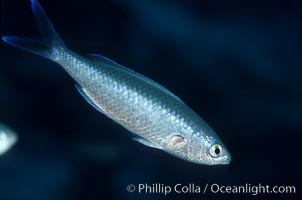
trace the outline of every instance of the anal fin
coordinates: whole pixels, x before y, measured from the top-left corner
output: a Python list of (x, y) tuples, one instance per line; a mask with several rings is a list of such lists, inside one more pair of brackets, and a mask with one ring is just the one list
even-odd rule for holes
[(100, 106), (96, 104), (94, 100), (93, 100), (89, 94), (85, 89), (86, 88), (83, 88), (77, 84), (75, 84), (75, 86), (78, 91), (88, 103), (98, 111), (110, 118), (110, 117)]

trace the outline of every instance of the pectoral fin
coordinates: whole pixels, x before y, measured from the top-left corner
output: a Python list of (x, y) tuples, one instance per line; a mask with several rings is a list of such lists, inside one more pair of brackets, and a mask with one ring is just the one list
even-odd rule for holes
[(187, 140), (185, 139), (186, 138), (180, 135), (172, 135), (169, 139), (168, 146), (172, 149), (178, 149), (183, 147), (187, 144)]
[(135, 141), (136, 141), (150, 147), (158, 149), (162, 149), (162, 147), (156, 144), (155, 144), (152, 142), (144, 138), (138, 136), (134, 136), (132, 139)]

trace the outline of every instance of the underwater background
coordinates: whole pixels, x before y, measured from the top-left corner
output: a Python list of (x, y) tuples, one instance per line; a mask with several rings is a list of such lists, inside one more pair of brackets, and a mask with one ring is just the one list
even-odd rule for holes
[[(83, 1), (57, 0), (39, 0), (62, 39), (70, 49), (81, 54), (98, 53), (130, 68), (162, 84), (179, 97), (203, 118), (218, 134), (232, 155), (231, 165), (217, 166), (198, 165), (184, 161), (158, 150), (150, 148), (133, 141), (131, 133), (92, 108), (76, 91), (72, 78), (56, 63), (0, 42), (0, 122), (12, 127), (19, 134), (19, 141), (12, 149), (0, 158), (0, 200), (63, 200), (135, 199), (248, 199), (253, 198), (266, 199), (301, 199), (302, 167), (301, 163), (302, 125), (302, 1), (285, 1), (232, 1), (130, 0), (87, 0)], [(128, 192), (126, 187), (130, 184), (146, 184), (151, 185), (156, 183), (173, 186), (179, 183), (185, 185), (193, 183), (202, 187), (207, 184), (238, 186), (246, 185), (295, 186), (297, 194), (225, 194), (208, 192), (204, 194), (189, 193), (183, 194), (172, 193), (168, 195)], [(1, 0), (1, 35), (39, 36), (32, 14), (29, 0)]]

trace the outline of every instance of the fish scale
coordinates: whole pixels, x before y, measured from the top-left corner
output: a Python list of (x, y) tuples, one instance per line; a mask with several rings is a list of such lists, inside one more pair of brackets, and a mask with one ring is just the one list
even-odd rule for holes
[[(163, 91), (159, 88), (143, 80), (138, 76), (116, 66), (111, 66), (108, 64), (91, 64), (87, 59), (73, 53), (62, 53), (57, 62), (62, 65), (65, 69), (79, 84), (83, 86), (93, 99), (96, 104), (104, 110), (105, 110), (109, 117), (113, 119), (134, 133), (146, 138), (163, 137), (176, 131), (174, 127), (180, 127), (177, 123), (176, 119), (185, 119), (190, 120), (193, 115), (181, 117), (182, 113), (189, 113), (184, 111), (185, 109), (185, 105), (177, 99)], [(162, 120), (165, 124), (164, 132), (160, 130), (164, 127), (160, 125)], [(162, 113), (162, 109), (169, 110), (164, 116)], [(90, 79), (84, 76), (90, 72), (94, 72), (90, 74)], [(82, 66), (79, 73), (78, 66)], [(166, 129), (170, 126), (170, 130)], [(137, 120), (139, 117), (140, 121)], [(80, 76), (79, 74), (84, 74)]]
[(231, 157), (224, 145), (211, 127), (198, 115), (176, 96), (159, 84), (152, 80), (127, 68), (120, 65), (109, 59), (99, 55), (94, 55), (82, 56), (68, 49), (56, 32), (39, 3), (35, 0), (31, 0), (32, 10), (43, 39), (32, 39), (13, 36), (5, 36), (1, 38), (6, 42), (14, 46), (31, 52), (54, 61), (61, 65), (71, 77), (75, 80), (77, 89), (87, 102), (99, 111), (118, 123), (130, 131), (135, 134), (134, 140), (151, 147), (159, 149), (185, 160), (200, 164), (214, 165), (215, 164), (229, 164)]

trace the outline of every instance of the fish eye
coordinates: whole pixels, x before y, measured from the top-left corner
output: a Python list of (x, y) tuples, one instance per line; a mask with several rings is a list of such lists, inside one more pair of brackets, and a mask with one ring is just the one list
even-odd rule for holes
[(211, 156), (215, 158), (216, 158), (221, 154), (222, 150), (221, 146), (217, 144), (213, 145), (210, 149), (210, 151), (209, 151)]

